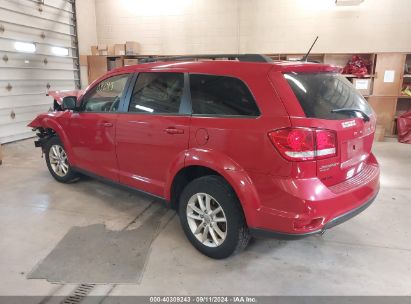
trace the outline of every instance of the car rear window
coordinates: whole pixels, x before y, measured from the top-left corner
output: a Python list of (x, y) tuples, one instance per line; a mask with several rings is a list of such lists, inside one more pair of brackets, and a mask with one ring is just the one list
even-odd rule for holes
[(285, 78), (292, 89), (307, 117), (335, 120), (344, 119), (355, 117), (362, 117), (360, 113), (356, 112), (348, 112), (332, 113), (331, 111), (336, 109), (347, 108), (356, 109), (361, 111), (368, 115), (372, 114), (372, 111), (366, 100), (362, 96), (345, 77), (340, 74), (334, 73), (297, 73), (296, 72), (283, 74)]

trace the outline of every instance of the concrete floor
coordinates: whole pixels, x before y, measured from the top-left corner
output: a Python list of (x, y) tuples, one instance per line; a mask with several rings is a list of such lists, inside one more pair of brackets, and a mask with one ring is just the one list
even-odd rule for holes
[[(374, 144), (374, 151), (382, 167), (381, 191), (375, 203), (360, 215), (320, 236), (313, 236), (299, 241), (256, 240), (242, 253), (226, 260), (216, 261), (199, 254), (185, 238), (177, 218), (171, 210), (167, 212), (169, 218), (152, 244), (151, 250), (140, 284), (97, 284), (90, 293), (96, 295), (203, 295), (406, 295), (411, 295), (411, 235), (409, 230), (411, 215), (411, 145), (385, 142)], [(76, 284), (52, 284), (45, 280), (27, 278), (28, 273), (48, 255), (73, 226), (85, 226), (104, 223), (108, 229), (115, 230), (132, 229), (135, 219), (147, 208), (158, 208), (150, 200), (129, 192), (89, 179), (66, 185), (55, 182), (47, 170), (44, 160), (40, 158), (40, 150), (33, 147), (33, 139), (4, 145), (5, 158), (0, 170), (0, 295), (68, 295), (76, 288)]]

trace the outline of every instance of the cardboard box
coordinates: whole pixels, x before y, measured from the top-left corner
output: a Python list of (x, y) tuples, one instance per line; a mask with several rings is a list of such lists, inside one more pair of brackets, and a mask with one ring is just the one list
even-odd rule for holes
[(91, 54), (95, 56), (99, 55), (98, 48), (98, 46), (94, 46), (96, 45), (92, 46), (91, 47)]
[(353, 84), (354, 86), (357, 90), (360, 93), (364, 96), (368, 96), (371, 95), (371, 79), (369, 78), (353, 78)]
[(123, 59), (121, 58), (114, 58), (116, 59), (112, 59), (108, 60), (108, 69), (109, 71), (116, 68), (124, 66), (123, 65)]
[(124, 66), (129, 66), (138, 64), (138, 59), (124, 59)]
[(118, 68), (123, 66), (123, 59), (121, 58), (116, 58), (115, 63), (115, 68)]
[(385, 129), (384, 125), (377, 124), (374, 136), (374, 141), (378, 141), (379, 142), (384, 141), (385, 133)]
[(127, 41), (125, 47), (125, 54), (128, 55), (135, 55), (139, 54), (140, 47), (138, 42), (131, 41)]
[(126, 44), (115, 44), (114, 47), (114, 55), (117, 56), (124, 56), (126, 54), (125, 45)]
[(107, 48), (107, 55), (110, 56), (114, 56), (115, 54), (115, 46), (113, 45), (108, 45)]
[(99, 44), (98, 47), (98, 55), (107, 56), (108, 54), (108, 46), (105, 44)]
[(95, 80), (96, 79), (103, 75), (107, 72), (107, 57), (105, 56), (89, 56), (87, 57), (88, 65), (88, 78), (89, 84)]
[(88, 62), (87, 64), (87, 55), (80, 55), (79, 58), (79, 62), (80, 66), (87, 66)]

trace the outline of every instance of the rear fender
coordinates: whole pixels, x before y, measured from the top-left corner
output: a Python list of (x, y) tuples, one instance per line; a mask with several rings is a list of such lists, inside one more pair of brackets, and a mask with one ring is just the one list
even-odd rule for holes
[(234, 190), (241, 203), (248, 225), (253, 227), (255, 222), (255, 215), (256, 211), (260, 206), (258, 195), (251, 179), (245, 170), (238, 164), (226, 155), (216, 151), (204, 149), (193, 148), (186, 151), (178, 156), (170, 168), (166, 183), (165, 192), (166, 190), (165, 197), (169, 202), (171, 198), (171, 188), (173, 180), (180, 170), (190, 166), (200, 166), (208, 168), (215, 171), (227, 180), (227, 181)]

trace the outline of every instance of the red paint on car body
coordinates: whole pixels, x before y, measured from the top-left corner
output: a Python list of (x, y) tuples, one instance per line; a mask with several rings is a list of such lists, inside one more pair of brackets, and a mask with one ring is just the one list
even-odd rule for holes
[[(379, 165), (371, 152), (376, 120), (375, 114), (370, 115), (370, 120), (366, 121), (359, 117), (334, 120), (307, 117), (291, 88), (284, 77), (284, 73), (338, 73), (339, 69), (329, 65), (295, 62), (253, 63), (229, 61), (198, 61), (194, 62), (156, 62), (121, 68), (110, 72), (93, 82), (79, 98), (78, 105), (90, 90), (104, 80), (115, 75), (166, 72), (218, 75), (234, 77), (244, 82), (252, 94), (261, 113), (258, 117), (224, 117), (201, 115), (157, 115), (130, 113), (125, 108), (113, 113), (91, 113), (67, 111), (40, 114), (29, 126), (33, 128), (51, 128), (60, 137), (67, 151), (69, 160), (72, 165), (113, 181), (159, 196), (168, 201), (172, 199), (172, 186), (175, 176), (183, 169), (192, 166), (204, 167), (213, 170), (225, 178), (235, 191), (241, 203), (248, 226), (257, 229), (294, 235), (305, 234), (321, 230), (332, 220), (363, 205), (377, 194), (379, 187)], [(312, 137), (304, 149), (315, 149), (322, 145), (326, 149), (332, 148), (336, 151), (324, 157), (310, 157), (296, 161), (285, 155), (281, 144), (275, 141), (283, 135), (292, 137), (282, 139), (282, 143), (291, 140), (294, 148), (299, 149), (301, 133), (290, 134), (290, 130), (299, 129), (307, 130), (304, 134)], [(284, 135), (279, 130), (288, 130)]]

